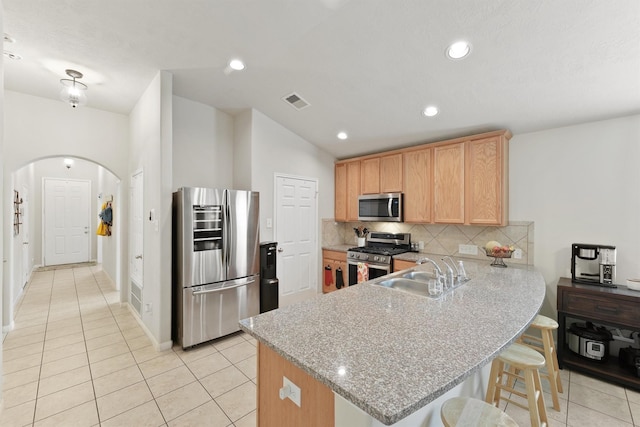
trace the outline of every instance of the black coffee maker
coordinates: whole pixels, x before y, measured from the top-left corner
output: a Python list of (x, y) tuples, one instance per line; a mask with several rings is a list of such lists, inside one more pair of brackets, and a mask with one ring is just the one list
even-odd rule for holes
[(616, 279), (616, 250), (615, 246), (605, 245), (585, 244), (575, 243), (572, 246), (572, 254), (571, 267), (572, 281), (576, 283), (590, 284), (599, 286), (616, 287), (614, 283)]

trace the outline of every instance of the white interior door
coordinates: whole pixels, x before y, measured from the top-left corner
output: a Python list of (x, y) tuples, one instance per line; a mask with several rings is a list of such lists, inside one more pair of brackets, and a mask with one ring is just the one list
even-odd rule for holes
[(276, 239), (278, 243), (277, 272), (279, 280), (279, 305), (284, 306), (314, 296), (319, 292), (318, 287), (317, 259), (318, 255), (317, 240), (317, 180), (284, 176), (276, 176), (276, 210), (275, 214), (276, 224)]
[(131, 176), (131, 181), (130, 204), (131, 208), (130, 223), (130, 260), (131, 302), (134, 307), (139, 313), (141, 312), (143, 280), (143, 235), (144, 217), (143, 194), (143, 173), (140, 171)]
[(54, 265), (85, 262), (89, 261), (90, 190), (92, 181), (82, 180), (69, 180), (50, 178), (44, 178), (44, 195), (43, 212), (45, 252), (44, 257), (44, 265)]

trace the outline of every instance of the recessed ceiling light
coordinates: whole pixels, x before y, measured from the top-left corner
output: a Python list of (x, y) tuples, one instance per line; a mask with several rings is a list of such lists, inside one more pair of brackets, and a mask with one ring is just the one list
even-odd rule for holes
[(433, 106), (429, 106), (425, 108), (422, 113), (425, 117), (432, 117), (438, 114), (439, 113), (439, 109), (437, 107)]
[(244, 69), (245, 68), (245, 64), (240, 60), (238, 59), (234, 59), (229, 62), (229, 67), (234, 70), (239, 71)]
[(446, 53), (447, 57), (451, 59), (461, 59), (465, 57), (469, 54), (471, 50), (471, 46), (468, 42), (464, 41), (459, 41), (452, 44), (447, 48)]
[(337, 138), (341, 140), (346, 140), (348, 137), (347, 133), (343, 131), (342, 131), (337, 134)]

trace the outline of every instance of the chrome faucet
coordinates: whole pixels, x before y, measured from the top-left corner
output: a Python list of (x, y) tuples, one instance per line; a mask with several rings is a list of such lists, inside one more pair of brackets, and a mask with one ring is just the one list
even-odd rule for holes
[(439, 282), (442, 281), (443, 283), (443, 288), (447, 289), (447, 282), (446, 277), (437, 263), (433, 260), (429, 258), (425, 257), (424, 257), (417, 260), (416, 263), (420, 265), (428, 262), (432, 264), (434, 267), (434, 272), (436, 276), (436, 280)]
[(416, 263), (420, 265), (426, 263), (426, 262), (430, 262), (434, 267), (438, 276), (443, 276), (443, 273), (441, 269), (437, 263), (433, 260), (429, 258), (425, 257), (424, 257), (417, 260)]
[[(445, 257), (441, 259), (445, 265), (447, 269), (447, 274), (445, 277), (445, 282), (444, 284), (446, 288), (450, 288), (454, 286), (455, 286), (456, 277), (460, 278), (454, 273), (454, 269), (446, 262), (446, 258), (451, 258), (449, 257)], [(454, 267), (455, 269), (455, 265), (454, 263)]]
[[(457, 266), (452, 257), (448, 256), (444, 256), (442, 260), (448, 268), (450, 274), (453, 274), (453, 269), (457, 270), (456, 271), (456, 280), (458, 285), (463, 283), (469, 280), (466, 274), (462, 260), (459, 260)], [(446, 262), (449, 260), (450, 264)]]

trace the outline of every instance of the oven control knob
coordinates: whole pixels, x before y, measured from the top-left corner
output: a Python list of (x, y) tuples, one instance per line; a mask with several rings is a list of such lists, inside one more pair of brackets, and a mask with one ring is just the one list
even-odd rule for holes
[(374, 258), (374, 261), (378, 261), (379, 259), (378, 255), (377, 257), (376, 255)]

